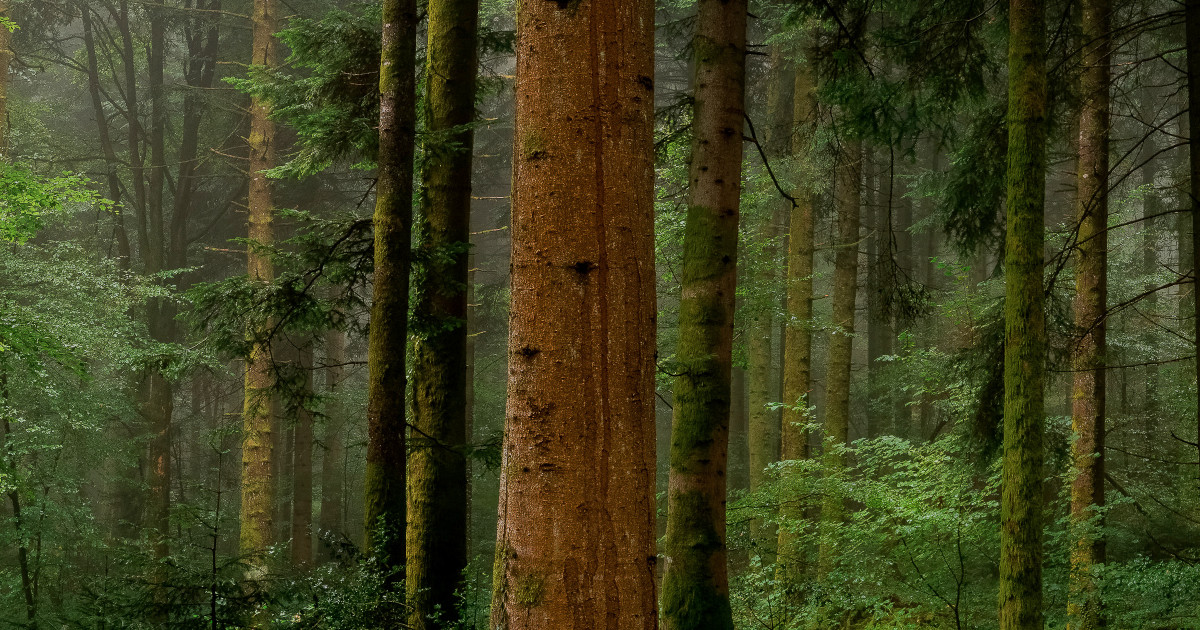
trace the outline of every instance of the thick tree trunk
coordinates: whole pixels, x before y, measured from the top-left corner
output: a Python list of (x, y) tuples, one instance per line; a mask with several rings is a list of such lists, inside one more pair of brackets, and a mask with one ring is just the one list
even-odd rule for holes
[(749, 416), (746, 370), (734, 365), (731, 372), (731, 396), (729, 424), (728, 486), (730, 490), (747, 491), (750, 487), (750, 458), (748, 438)]
[(326, 385), (325, 392), (328, 402), (325, 408), (325, 425), (322, 442), (324, 447), (321, 468), (321, 498), (318, 525), (319, 531), (318, 560), (332, 560), (337, 546), (331, 543), (345, 536), (345, 520), (343, 506), (343, 487), (344, 481), (343, 468), (345, 457), (344, 429), (345, 425), (344, 413), (339, 397), (339, 391), (345, 372), (344, 365), (346, 361), (345, 346), (346, 340), (344, 331), (331, 330), (326, 333), (325, 340)]
[(369, 327), (368, 369), (368, 445), (365, 478), (365, 500), (364, 521), (367, 551), (389, 568), (399, 568), (405, 560), (406, 503), (405, 496), (405, 439), (406, 349), (409, 294), (412, 182), (415, 132), (415, 50), (417, 19), (415, 0), (384, 0), (380, 87), (381, 102), (379, 168), (374, 219), (375, 234), (373, 299)]
[(586, 621), (621, 630), (656, 628), (654, 411), (655, 281), (653, 246), (653, 3), (648, 0), (582, 0), (567, 3), (523, 0), (518, 9), (516, 116), (513, 182), (509, 372), (491, 627), (531, 630), (559, 630)]
[[(685, 230), (677, 360), (679, 375), (675, 380), (668, 494), (668, 519), (664, 550), (666, 558), (662, 598), (663, 621), (666, 629), (732, 628), (727, 569), (726, 528), (726, 472), (731, 362), (743, 145), (746, 17), (747, 6), (744, 0), (700, 0), (694, 48), (695, 90), (692, 152), (689, 173), (689, 204)], [(759, 443), (772, 433), (764, 426), (756, 426), (756, 419), (770, 418), (763, 401), (752, 396), (760, 386), (769, 387), (771, 320), (767, 315), (760, 333), (768, 341), (763, 352), (764, 375), (751, 371), (751, 484), (763, 463), (754, 453), (770, 456)]]
[[(456, 596), (467, 562), (466, 371), (468, 263), (473, 134), (468, 126), (474, 119), (477, 64), (476, 36), (479, 0), (434, 0), (428, 4), (428, 35), (425, 110), (427, 141), (422, 176), (424, 192), (419, 228), (423, 266), (416, 280), (415, 320), (417, 325), (414, 364), (413, 435), (410, 447), (406, 578), (410, 627), (417, 629), (448, 627), (454, 620)], [(432, 621), (439, 607), (441, 621)]]
[(312, 533), (313, 463), (313, 413), (311, 407), (313, 395), (313, 349), (311, 340), (304, 340), (298, 349), (297, 367), (301, 381), (300, 401), (295, 411), (296, 422), (293, 441), (292, 466), (291, 560), (294, 566), (301, 567), (312, 562), (313, 556)]
[[(810, 419), (808, 411), (811, 382), (814, 246), (814, 211), (811, 187), (802, 181), (792, 194), (795, 200), (789, 218), (787, 278), (787, 325), (784, 343), (784, 369), (781, 457), (785, 462), (809, 458), (809, 432), (804, 428)], [(793, 501), (781, 505), (778, 550), (778, 575), (783, 587), (794, 596), (807, 571), (807, 551), (799, 548), (796, 539), (804, 525), (805, 511)], [(792, 153), (802, 158), (808, 155), (816, 114), (815, 91), (811, 65), (802, 65), (796, 69), (794, 82), (793, 127)], [(785, 470), (784, 479), (794, 479), (798, 473)]]
[(1040, 630), (1043, 625), (1042, 600), (1042, 546), (1044, 399), (1045, 347), (1046, 343), (1043, 284), (1044, 248), (1044, 199), (1046, 164), (1046, 122), (1045, 11), (1041, 0), (1011, 0), (1009, 15), (1009, 58), (1007, 202), (1004, 405), (1000, 579), (998, 597), (1000, 630)]
[(1071, 517), (1073, 546), (1071, 551), (1068, 620), (1069, 630), (1093, 630), (1104, 625), (1099, 585), (1095, 573), (1105, 561), (1105, 542), (1100, 526), (1102, 522), (1096, 511), (1104, 506), (1106, 340), (1109, 156), (1110, 29), (1111, 7), (1109, 0), (1084, 0), (1082, 13), (1083, 67), (1081, 82), (1082, 102), (1079, 119), (1079, 144), (1076, 213), (1079, 225), (1075, 261), (1076, 267), (1075, 326), (1082, 336), (1073, 344), (1072, 441), (1072, 457), (1075, 476), (1071, 484)]
[[(833, 302), (833, 328), (830, 335), (826, 383), (824, 434), (826, 476), (839, 478), (847, 463), (841, 449), (848, 444), (849, 429), (851, 368), (856, 305), (858, 288), (860, 215), (862, 196), (861, 174), (863, 154), (860, 140), (845, 141), (837, 168), (836, 197), (838, 210)], [(844, 496), (838, 486), (840, 479), (826, 485), (822, 503), (822, 533), (819, 551), (819, 577), (823, 579), (833, 568), (837, 560), (836, 529), (844, 519)]]
[[(250, 332), (256, 340), (246, 363), (243, 420), (240, 551), (252, 568), (251, 573), (257, 575), (265, 571), (265, 551), (273, 541), (273, 523), (275, 496), (273, 472), (273, 434), (275, 430), (270, 341), (260, 339), (264, 330)], [(269, 246), (273, 241), (273, 204), (271, 182), (262, 172), (275, 166), (275, 125), (269, 118), (269, 105), (256, 97), (251, 104), (249, 211), (248, 236), (254, 242)], [(274, 37), (278, 15), (277, 0), (254, 0), (251, 64), (257, 66), (275, 66), (278, 59), (278, 45)], [(253, 282), (268, 283), (274, 279), (272, 260), (255, 248), (250, 246), (247, 257), (248, 274)]]

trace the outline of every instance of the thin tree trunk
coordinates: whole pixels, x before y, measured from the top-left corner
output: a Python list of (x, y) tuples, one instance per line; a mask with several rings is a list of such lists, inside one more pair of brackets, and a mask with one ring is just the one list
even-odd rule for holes
[(298, 368), (301, 381), (301, 390), (296, 411), (296, 425), (294, 430), (292, 480), (291, 559), (294, 566), (301, 567), (312, 562), (313, 556), (312, 533), (313, 461), (313, 413), (311, 407), (313, 395), (313, 349), (311, 340), (304, 340), (298, 349)]
[(381, 115), (376, 197), (373, 299), (369, 327), (368, 370), (368, 445), (365, 478), (364, 525), (367, 551), (389, 568), (398, 569), (405, 561), (406, 502), (405, 497), (405, 419), (407, 318), (409, 303), (412, 180), (415, 132), (415, 50), (417, 19), (415, 0), (384, 0), (382, 18), (383, 26), (380, 81)]
[(653, 246), (653, 3), (648, 0), (582, 0), (575, 2), (521, 1), (518, 11), (516, 114), (513, 181), (509, 371), (491, 626), (527, 630), (555, 630), (595, 622), (617, 630), (651, 630), (657, 623), (655, 564), (655, 280)]
[(418, 327), (414, 349), (413, 437), (410, 445), (406, 579), (410, 628), (419, 629), (448, 627), (455, 622), (456, 598), (467, 562), (466, 370), (468, 261), (473, 139), (469, 124), (475, 120), (478, 0), (434, 0), (428, 3), (428, 35), (425, 107), (426, 149), (422, 176), (424, 193), (419, 237), (424, 266), (416, 281), (415, 319)]
[[(1190, 178), (1191, 242), (1189, 263), (1194, 277), (1200, 274), (1200, 104), (1200, 37), (1200, 0), (1185, 0), (1185, 15), (1188, 85), (1189, 160)], [(1200, 457), (1200, 354), (1195, 363), (1197, 414), (1197, 428), (1195, 447)], [(1200, 352), (1200, 317), (1193, 316), (1194, 347)], [(1200, 283), (1194, 283), (1191, 306), (1191, 314), (1200, 313), (1200, 299), (1195, 298), (1198, 293), (1195, 289)], [(1200, 467), (1197, 480), (1200, 485)]]
[(1105, 561), (1105, 545), (1098, 510), (1104, 506), (1107, 276), (1108, 234), (1110, 43), (1111, 6), (1109, 0), (1084, 0), (1082, 13), (1083, 69), (1081, 80), (1082, 104), (1079, 119), (1079, 145), (1076, 214), (1079, 225), (1075, 261), (1076, 267), (1075, 326), (1082, 334), (1073, 347), (1072, 428), (1076, 438), (1072, 443), (1072, 457), (1075, 476), (1071, 484), (1071, 517), (1073, 544), (1071, 552), (1068, 621), (1069, 630), (1093, 630), (1105, 625), (1096, 571)]
[[(260, 338), (265, 331), (261, 329), (250, 333), (255, 340), (246, 363), (243, 420), (240, 551), (250, 565), (252, 577), (266, 573), (265, 552), (273, 540), (273, 523), (275, 496), (273, 434), (277, 429), (274, 422), (270, 341)], [(254, 242), (269, 246), (273, 241), (273, 204), (271, 182), (262, 172), (275, 166), (275, 125), (269, 118), (269, 104), (255, 97), (251, 106), (251, 127), (249, 141), (250, 168), (248, 237)], [(273, 36), (276, 28), (278, 9), (276, 0), (254, 0), (251, 63), (256, 66), (275, 66), (278, 59), (278, 46)], [(249, 247), (247, 257), (248, 275), (253, 282), (268, 283), (275, 279), (272, 260), (255, 247)]]
[(344, 377), (346, 357), (345, 350), (345, 332), (338, 330), (329, 330), (325, 337), (326, 389), (325, 426), (322, 443), (324, 447), (321, 472), (321, 500), (318, 524), (320, 532), (318, 548), (318, 559), (327, 561), (333, 558), (336, 547), (333, 542), (345, 536), (342, 489), (343, 480), (342, 463), (345, 456), (344, 428), (345, 424), (344, 412), (339, 397), (339, 390)]
[[(784, 343), (784, 370), (781, 457), (785, 462), (809, 458), (809, 433), (805, 427), (809, 420), (812, 350), (813, 283), (814, 257), (814, 211), (811, 187), (802, 181), (792, 194), (794, 200), (789, 219), (787, 279), (787, 325)], [(805, 511), (793, 501), (781, 504), (778, 552), (778, 577), (792, 602), (807, 571), (807, 555), (804, 549), (798, 548), (797, 535), (804, 524)], [(808, 154), (816, 116), (815, 89), (811, 65), (801, 65), (795, 70), (794, 88), (792, 153), (801, 157)], [(784, 481), (795, 480), (798, 474), (785, 468)]]
[[(764, 300), (770, 310), (756, 313), (748, 328), (749, 432), (748, 436), (750, 491), (758, 491), (766, 480), (766, 467), (780, 460), (781, 411), (770, 408), (772, 403), (778, 403), (782, 395), (782, 364), (776, 365), (776, 354), (782, 363), (784, 326), (774, 311), (776, 299)], [(776, 169), (788, 148), (794, 78), (779, 46), (773, 46), (770, 55), (766, 117), (763, 133), (764, 151)], [(774, 262), (780, 255), (787, 200), (777, 199), (770, 214), (758, 228), (759, 239), (764, 243), (763, 252), (766, 261), (753, 281), (761, 292), (779, 284), (779, 271)], [(754, 551), (768, 562), (774, 557), (777, 533), (774, 527), (764, 525), (760, 518), (749, 524)], [(779, 329), (777, 341), (774, 336)]]
[(850, 405), (850, 383), (859, 269), (859, 235), (862, 194), (861, 172), (863, 156), (860, 140), (846, 140), (837, 167), (836, 197), (838, 210), (833, 302), (833, 329), (830, 335), (826, 385), (824, 432), (826, 476), (836, 478), (825, 488), (822, 505), (822, 533), (819, 551), (819, 578), (823, 579), (833, 568), (837, 560), (836, 529), (844, 519), (844, 496), (838, 485), (847, 463), (841, 449), (848, 445)]
[(1043, 626), (1042, 599), (1042, 514), (1043, 506), (1045, 327), (1043, 280), (1044, 252), (1044, 198), (1046, 167), (1046, 122), (1045, 10), (1041, 0), (1011, 0), (1009, 15), (1009, 55), (1007, 203), (1004, 406), (999, 613), (1000, 630), (1040, 630)]

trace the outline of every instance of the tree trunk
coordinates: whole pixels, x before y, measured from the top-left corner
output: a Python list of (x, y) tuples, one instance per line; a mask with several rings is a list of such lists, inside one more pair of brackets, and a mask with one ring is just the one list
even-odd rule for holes
[[(1190, 201), (1191, 226), (1190, 259), (1186, 261), (1191, 266), (1193, 279), (1200, 274), (1200, 105), (1200, 62), (1200, 0), (1185, 0), (1186, 43), (1188, 78), (1188, 97)], [(1193, 323), (1194, 345), (1198, 354), (1195, 363), (1197, 414), (1197, 430), (1195, 446), (1200, 457), (1200, 317), (1192, 317)], [(1200, 311), (1200, 299), (1196, 298), (1195, 287), (1200, 286), (1200, 282), (1194, 282), (1191, 315)], [(1200, 469), (1198, 469), (1197, 481), (1200, 481)]]
[(860, 140), (845, 141), (837, 169), (836, 194), (838, 212), (833, 301), (833, 328), (830, 335), (826, 385), (824, 433), (826, 476), (836, 478), (825, 488), (822, 505), (822, 533), (819, 554), (819, 578), (823, 579), (832, 569), (837, 560), (836, 529), (844, 519), (844, 495), (837, 486), (843, 481), (839, 478), (846, 467), (845, 455), (840, 451), (848, 444), (850, 405), (850, 387), (859, 264), (859, 235), (862, 194), (861, 172), (863, 156)]
[(648, 0), (588, 0), (553, 2), (521, 1), (517, 29), (516, 109), (513, 183), (509, 371), (491, 626), (532, 630), (569, 628), (583, 620), (621, 630), (657, 627), (655, 564), (655, 280), (653, 246), (653, 3)]
[(345, 536), (345, 527), (343, 505), (343, 463), (345, 455), (344, 429), (345, 425), (344, 412), (339, 399), (339, 391), (345, 372), (344, 365), (346, 361), (345, 346), (346, 340), (344, 331), (330, 330), (325, 335), (326, 390), (327, 404), (325, 408), (325, 427), (322, 440), (324, 448), (321, 472), (321, 499), (318, 526), (320, 531), (317, 557), (321, 560), (332, 560), (337, 547), (331, 543)]
[[(417, 629), (447, 627), (455, 621), (456, 597), (467, 562), (466, 376), (467, 294), (473, 134), (468, 125), (475, 119), (476, 39), (479, 0), (434, 0), (428, 4), (428, 39), (425, 126), (428, 139), (422, 175), (424, 192), (419, 236), (423, 267), (417, 276), (415, 318), (417, 324), (414, 365), (413, 436), (410, 447), (406, 578), (410, 627)], [(432, 620), (440, 607), (440, 621)]]
[[(273, 468), (273, 386), (270, 341), (261, 338), (265, 329), (250, 332), (255, 340), (246, 363), (243, 422), (240, 551), (250, 564), (252, 576), (265, 573), (265, 552), (273, 540), (273, 514), (275, 499)], [(269, 104), (255, 97), (251, 106), (251, 129), (249, 139), (250, 168), (248, 237), (258, 244), (269, 245), (273, 242), (273, 212), (272, 185), (263, 172), (275, 165), (275, 125), (269, 118)], [(274, 38), (278, 9), (276, 0), (255, 0), (253, 10), (252, 51), (251, 64), (257, 66), (275, 66), (278, 59), (278, 45)], [(275, 277), (271, 259), (256, 248), (249, 247), (247, 257), (248, 274), (253, 282), (268, 283)]]
[[(727, 569), (726, 528), (726, 473), (731, 361), (743, 144), (746, 17), (747, 6), (744, 0), (700, 0), (698, 7), (697, 28), (694, 40), (695, 97), (688, 214), (685, 225), (681, 300), (679, 318), (678, 375), (675, 380), (668, 492), (668, 517), (664, 551), (666, 558), (662, 599), (664, 626), (669, 630), (700, 628), (732, 628)], [(755, 391), (769, 389), (771, 318), (765, 315), (758, 333), (767, 342), (761, 357), (764, 373), (751, 372), (751, 485), (767, 463), (754, 455), (772, 456), (764, 443), (770, 434), (765, 400), (754, 398)]]
[(1046, 126), (1045, 10), (1041, 0), (1011, 0), (1009, 15), (1009, 57), (1007, 202), (1004, 406), (999, 619), (1001, 630), (1042, 629), (1042, 545), (1044, 398), (1045, 346), (1046, 342), (1043, 286), (1044, 246), (1044, 199), (1046, 164)]
[(387, 567), (397, 569), (405, 562), (406, 509), (405, 496), (405, 440), (406, 350), (409, 291), (412, 180), (415, 133), (415, 50), (417, 19), (415, 0), (384, 0), (382, 18), (383, 25), (380, 84), (381, 107), (378, 176), (374, 222), (375, 233), (373, 298), (370, 317), (368, 359), (368, 445), (365, 478), (364, 525), (367, 551)]
[[(781, 457), (785, 462), (809, 458), (808, 431), (804, 428), (810, 419), (808, 411), (811, 382), (814, 249), (814, 212), (811, 188), (802, 182), (793, 193), (794, 200), (789, 219), (787, 278), (787, 325), (784, 343), (784, 370)], [(794, 595), (807, 570), (805, 550), (798, 548), (796, 539), (805, 517), (804, 510), (793, 501), (781, 504), (778, 546), (778, 577), (787, 593)], [(792, 153), (801, 158), (808, 155), (816, 113), (814, 82), (810, 65), (802, 65), (795, 70), (793, 115), (794, 123)], [(784, 480), (794, 479), (797, 474), (785, 468)]]
[(313, 349), (311, 340), (306, 339), (299, 346), (297, 367), (301, 381), (301, 390), (295, 414), (297, 423), (294, 430), (292, 478), (291, 558), (293, 566), (302, 567), (312, 562), (313, 557), (312, 530), (313, 464), (312, 460), (313, 446), (313, 413), (311, 408), (313, 395)]
[(1110, 46), (1109, 40), (1111, 8), (1109, 0), (1084, 0), (1082, 13), (1083, 71), (1080, 88), (1083, 99), (1079, 117), (1079, 145), (1076, 214), (1079, 225), (1075, 261), (1076, 266), (1075, 327), (1082, 334), (1073, 347), (1072, 428), (1076, 438), (1072, 443), (1072, 457), (1075, 476), (1071, 484), (1071, 515), (1073, 546), (1071, 551), (1068, 626), (1071, 630), (1093, 630), (1104, 625), (1102, 602), (1095, 572), (1105, 561), (1105, 543), (1100, 526), (1103, 522), (1096, 511), (1104, 506), (1106, 339), (1108, 225)]

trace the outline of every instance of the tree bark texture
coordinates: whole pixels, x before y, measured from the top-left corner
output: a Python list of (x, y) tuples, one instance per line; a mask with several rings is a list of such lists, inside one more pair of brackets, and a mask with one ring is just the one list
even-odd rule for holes
[(597, 625), (621, 630), (657, 627), (655, 531), (655, 281), (653, 245), (653, 3), (648, 0), (525, 0), (518, 4), (516, 114), (513, 185), (509, 366), (491, 628), (545, 630)]
[(1083, 99), (1080, 109), (1076, 215), (1079, 226), (1075, 253), (1076, 292), (1074, 300), (1075, 327), (1081, 334), (1073, 345), (1072, 428), (1076, 438), (1072, 443), (1072, 461), (1075, 475), (1071, 483), (1071, 518), (1073, 545), (1071, 550), (1068, 607), (1069, 630), (1093, 630), (1104, 625), (1100, 588), (1095, 573), (1105, 561), (1105, 542), (1097, 509), (1104, 506), (1105, 443), (1106, 335), (1108, 232), (1110, 45), (1111, 3), (1107, 0), (1084, 0), (1082, 8), (1083, 71), (1080, 88)]
[(468, 125), (474, 121), (477, 60), (478, 0), (434, 0), (428, 4), (428, 34), (425, 109), (426, 148), (422, 176), (422, 211), (418, 225), (422, 265), (416, 275), (413, 423), (414, 429), (410, 447), (406, 578), (410, 627), (420, 630), (448, 626), (453, 620), (456, 596), (467, 561), (467, 442), (466, 395), (467, 296), (473, 133)]
[(1043, 506), (1045, 326), (1043, 282), (1047, 104), (1045, 52), (1045, 10), (1041, 0), (1011, 0), (1009, 14), (1009, 59), (1007, 189), (1004, 402), (1000, 580), (998, 597), (1000, 630), (1042, 629), (1042, 512)]
[(406, 344), (409, 297), (413, 166), (415, 131), (415, 54), (417, 17), (415, 0), (384, 0), (382, 17), (383, 27), (380, 72), (380, 138), (374, 221), (374, 276), (368, 347), (368, 438), (364, 501), (365, 542), (369, 554), (388, 568), (399, 568), (405, 561), (406, 514), (405, 445)]
[[(240, 550), (257, 572), (265, 571), (265, 552), (273, 540), (273, 516), (275, 492), (272, 470), (274, 459), (272, 450), (274, 426), (272, 394), (273, 384), (270, 342), (261, 338), (264, 330), (250, 332), (255, 339), (246, 364), (243, 421), (241, 505), (240, 512)], [(250, 166), (248, 238), (266, 247), (273, 243), (273, 205), (271, 181), (262, 172), (275, 166), (275, 124), (269, 117), (269, 104), (257, 98), (252, 101), (249, 143)], [(274, 38), (278, 16), (277, 0), (255, 0), (252, 19), (252, 66), (275, 66), (279, 56), (278, 43)], [(248, 248), (247, 267), (251, 281), (269, 284), (274, 278), (272, 259), (252, 245)]]
[[(700, 0), (693, 43), (695, 80), (692, 152), (689, 173), (689, 200), (683, 246), (682, 293), (679, 318), (678, 375), (675, 380), (668, 489), (668, 518), (664, 549), (666, 559), (662, 598), (664, 628), (671, 630), (733, 627), (729, 598), (726, 537), (726, 474), (731, 364), (743, 145), (747, 3), (740, 0)], [(751, 433), (761, 435), (751, 439), (752, 469), (766, 463), (754, 458), (758, 440), (770, 433), (768, 426), (756, 426), (755, 416), (770, 418), (764, 400), (751, 399)], [(769, 388), (771, 318), (764, 315), (763, 335), (767, 341), (764, 374), (749, 374)]]

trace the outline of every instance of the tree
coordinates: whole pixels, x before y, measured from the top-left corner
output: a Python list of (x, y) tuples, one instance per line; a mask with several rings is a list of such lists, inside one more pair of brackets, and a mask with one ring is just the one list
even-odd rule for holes
[[(726, 475), (734, 305), (736, 284), (744, 113), (746, 28), (746, 4), (738, 0), (700, 0), (693, 48), (694, 104), (687, 218), (684, 231), (678, 351), (672, 420), (668, 509), (662, 603), (664, 624), (668, 629), (732, 628), (727, 569), (726, 526)], [(770, 325), (764, 329), (770, 339)]]
[[(275, 430), (270, 340), (264, 338), (265, 322), (263, 328), (250, 332), (253, 342), (246, 363), (243, 420), (240, 550), (249, 560), (256, 573), (265, 571), (265, 552), (273, 539), (274, 489), (272, 439)], [(273, 263), (263, 248), (273, 243), (273, 208), (272, 185), (265, 171), (275, 166), (275, 124), (270, 118), (270, 104), (258, 96), (252, 99), (249, 144), (250, 155), (249, 220), (248, 236), (252, 243), (247, 252), (247, 269), (252, 282), (269, 283), (274, 279)], [(252, 66), (270, 68), (278, 64), (279, 51), (275, 36), (278, 7), (276, 0), (255, 0), (252, 18)]]
[[(810, 187), (805, 181), (794, 189), (789, 222), (787, 281), (787, 323), (784, 347), (784, 370), (781, 457), (785, 462), (809, 458), (809, 435), (804, 426), (809, 420), (812, 350), (813, 282), (814, 260), (814, 209)], [(802, 63), (795, 69), (794, 88), (792, 153), (801, 158), (807, 156), (816, 116), (816, 107), (811, 63)], [(781, 505), (778, 549), (779, 557), (779, 577), (790, 591), (801, 581), (805, 566), (804, 551), (796, 548), (796, 532), (792, 530), (805, 514), (793, 501)], [(794, 477), (795, 472), (785, 472), (785, 476)]]
[(858, 289), (858, 254), (862, 192), (861, 172), (863, 156), (861, 140), (847, 140), (839, 153), (836, 188), (838, 234), (836, 244), (833, 302), (833, 328), (830, 335), (826, 383), (824, 433), (826, 475), (833, 478), (828, 480), (824, 493), (821, 512), (822, 528), (818, 571), (821, 578), (827, 575), (836, 561), (835, 528), (844, 518), (844, 494), (838, 485), (843, 481), (837, 477), (847, 468), (843, 450), (849, 442), (850, 388), (855, 309)]
[(558, 630), (583, 620), (624, 629), (656, 627), (654, 464), (655, 283), (653, 244), (653, 4), (647, 0), (555, 2), (520, 2), (517, 27), (516, 116), (513, 183), (509, 368), (491, 627)]
[(1046, 82), (1045, 9), (1041, 0), (1011, 0), (1009, 14), (1008, 82), (1007, 225), (1005, 263), (1005, 294), (1004, 399), (999, 618), (1001, 630), (1041, 629), (1043, 623), (1041, 567), (1042, 563), (1043, 456), (1044, 417), (1045, 331), (1043, 264), (1047, 104)]
[[(1200, 108), (1192, 105), (1200, 102), (1200, 0), (1186, 0), (1185, 5), (1185, 28), (1187, 63), (1188, 103), (1188, 121), (1191, 132), (1188, 140), (1189, 152), (1189, 165), (1191, 232), (1190, 262), (1193, 281), (1200, 276), (1200, 134), (1194, 131), (1200, 129)], [(1197, 418), (1197, 427), (1195, 448), (1200, 457), (1200, 357), (1195, 361)], [(1200, 313), (1200, 300), (1193, 297), (1194, 303), (1191, 318), (1194, 322), (1193, 332), (1195, 349), (1200, 353), (1200, 317), (1196, 317), (1194, 313)], [(1200, 479), (1199, 471), (1196, 479)]]
[(1108, 0), (1088, 0), (1083, 3), (1082, 22), (1084, 47), (1081, 89), (1083, 100), (1079, 115), (1079, 154), (1076, 198), (1077, 242), (1075, 252), (1076, 280), (1074, 308), (1075, 327), (1081, 333), (1073, 348), (1072, 429), (1076, 437), (1072, 444), (1072, 459), (1075, 476), (1071, 484), (1071, 517), (1074, 542), (1071, 555), (1070, 592), (1068, 603), (1069, 627), (1075, 630), (1089, 630), (1103, 626), (1102, 606), (1096, 568), (1105, 562), (1105, 542), (1099, 527), (1101, 520), (1096, 510), (1104, 506), (1106, 340), (1108, 239), (1110, 42), (1111, 5)]
[[(467, 563), (467, 520), (468, 498), (466, 450), (467, 438), (467, 293), (473, 135), (477, 65), (478, 0), (437, 0), (429, 3), (425, 113), (426, 145), (422, 176), (423, 193), (419, 229), (421, 265), (416, 280), (413, 419), (409, 477), (406, 583), (410, 610), (409, 625), (414, 628), (441, 627), (451, 623), (461, 577)], [(440, 613), (441, 623), (430, 621)]]
[(321, 467), (321, 499), (318, 526), (320, 532), (317, 558), (321, 560), (332, 560), (334, 547), (329, 543), (335, 538), (344, 535), (343, 488), (343, 467), (346, 454), (344, 435), (344, 412), (339, 397), (345, 372), (346, 354), (346, 334), (339, 330), (329, 330), (325, 337), (325, 349), (326, 377), (325, 394), (329, 402), (325, 408), (325, 424), (322, 443), (324, 450)]
[(383, 4), (380, 73), (380, 114), (378, 168), (374, 222), (374, 278), (368, 342), (368, 445), (365, 481), (365, 512), (366, 546), (369, 552), (386, 567), (396, 568), (404, 563), (406, 518), (405, 491), (405, 436), (406, 350), (409, 298), (412, 183), (415, 131), (415, 50), (417, 19), (415, 0), (386, 0)]

